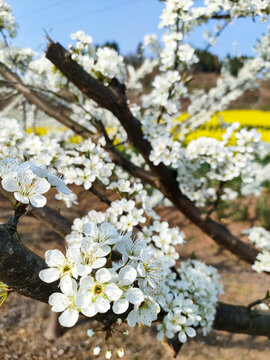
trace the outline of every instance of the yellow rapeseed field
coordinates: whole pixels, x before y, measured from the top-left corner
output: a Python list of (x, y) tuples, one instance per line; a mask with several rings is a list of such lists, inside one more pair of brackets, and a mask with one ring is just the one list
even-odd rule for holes
[[(227, 123), (239, 122), (242, 127), (255, 128), (262, 134), (262, 140), (270, 143), (270, 111), (252, 110), (246, 110), (229, 110), (223, 111), (213, 116), (211, 120), (199, 128), (195, 131), (189, 134), (186, 138), (186, 143), (187, 143), (202, 136), (210, 137), (214, 137), (218, 140), (222, 140), (222, 135), (225, 131), (222, 124)], [(35, 130), (36, 133), (41, 136), (53, 131), (63, 131), (65, 127), (58, 128), (50, 126), (51, 127), (37, 127)], [(69, 140), (77, 143), (81, 141), (81, 139), (79, 136), (75, 136)], [(176, 119), (176, 122), (181, 121), (188, 117), (188, 114), (182, 114), (180, 118)], [(28, 128), (27, 130), (28, 134), (33, 132), (33, 128)], [(114, 140), (117, 142), (117, 139)]]
[[(214, 137), (218, 140), (222, 140), (222, 135), (225, 131), (221, 124), (227, 123), (240, 122), (241, 127), (256, 128), (262, 135), (262, 140), (270, 143), (270, 111), (252, 110), (229, 110), (223, 111), (213, 116), (211, 120), (202, 126), (198, 128), (195, 132), (190, 133), (186, 138), (186, 143), (188, 143), (192, 140), (196, 139), (202, 136), (210, 137)], [(182, 114), (178, 121), (184, 120), (189, 114)]]

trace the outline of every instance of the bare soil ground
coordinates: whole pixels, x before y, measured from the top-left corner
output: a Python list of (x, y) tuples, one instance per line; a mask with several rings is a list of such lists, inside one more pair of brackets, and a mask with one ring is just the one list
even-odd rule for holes
[[(89, 328), (100, 328), (99, 324), (82, 320), (76, 327), (65, 332), (61, 337), (51, 341), (46, 340), (43, 335), (48, 323), (50, 312), (50, 306), (12, 293), (0, 309), (0, 360), (13, 359), (28, 360), (49, 359), (78, 360), (104, 359), (105, 345), (102, 354), (96, 358), (93, 354), (93, 347), (104, 345), (104, 333), (100, 332), (98, 336), (91, 338), (87, 337), (86, 332)], [(218, 268), (226, 292), (220, 299), (225, 302), (246, 305), (259, 298), (263, 297), (269, 286), (269, 276), (253, 272), (250, 266), (246, 264), (225, 250), (219, 247), (178, 212), (167, 208), (160, 208), (158, 212), (173, 226), (178, 225), (186, 234), (187, 243), (178, 249), (182, 260), (188, 258), (192, 252), (201, 260)], [(270, 359), (270, 340), (264, 337), (254, 337), (246, 335), (239, 335), (216, 331), (212, 331), (208, 337), (199, 336), (185, 344), (177, 358), (189, 360), (266, 360)], [(131, 360), (169, 360), (173, 358), (171, 354), (163, 344), (156, 340), (156, 326), (150, 328), (143, 326), (131, 329), (129, 337), (124, 337), (116, 332), (110, 343), (110, 348), (113, 352), (113, 359), (117, 358), (115, 352), (118, 347), (124, 347), (126, 353), (124, 358)], [(46, 250), (59, 247), (61, 240), (57, 234), (33, 218), (25, 216), (22, 220), (19, 229), (22, 241), (30, 248), (43, 257)], [(71, 219), (83, 215), (93, 208), (101, 210), (105, 206), (89, 194), (82, 193), (78, 195), (81, 201), (80, 209), (62, 210), (63, 214)], [(0, 221), (4, 223), (10, 217), (11, 211), (8, 202), (0, 198)], [(242, 230), (249, 227), (248, 223), (227, 224), (236, 235), (240, 235)], [(49, 202), (49, 206), (57, 206), (56, 202), (51, 198)], [(123, 325), (118, 329), (125, 330), (127, 326)]]

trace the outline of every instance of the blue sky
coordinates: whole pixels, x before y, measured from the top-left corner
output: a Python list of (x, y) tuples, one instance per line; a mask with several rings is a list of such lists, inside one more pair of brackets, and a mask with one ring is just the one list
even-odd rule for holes
[[(160, 37), (161, 31), (157, 29), (161, 12), (165, 5), (157, 0), (32, 0), (6, 0), (13, 8), (16, 21), (19, 25), (17, 38), (12, 41), (14, 45), (30, 48), (41, 51), (45, 49), (46, 43), (44, 29), (49, 33), (53, 40), (61, 43), (66, 47), (70, 42), (69, 35), (78, 30), (83, 30), (91, 35), (96, 43), (102, 44), (106, 41), (117, 41), (120, 46), (120, 50), (122, 54), (134, 52), (146, 33), (157, 33)], [(212, 47), (212, 51), (222, 57), (229, 53), (236, 56), (235, 43), (238, 51), (243, 54), (252, 55), (253, 44), (260, 35), (266, 32), (267, 24), (263, 23), (258, 19), (254, 22), (250, 19), (240, 19), (233, 25), (228, 26), (221, 36), (217, 46)], [(203, 48), (205, 44), (201, 31), (214, 26), (214, 21), (206, 27), (199, 28), (192, 34), (190, 43), (196, 47)]]

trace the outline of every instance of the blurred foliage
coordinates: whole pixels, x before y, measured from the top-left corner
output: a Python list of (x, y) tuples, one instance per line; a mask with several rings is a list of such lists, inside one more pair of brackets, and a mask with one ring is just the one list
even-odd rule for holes
[(193, 65), (193, 71), (197, 72), (201, 72), (205, 73), (210, 72), (220, 73), (221, 65), (218, 56), (211, 53), (209, 51), (197, 49), (195, 53), (199, 60), (197, 63)]
[(232, 57), (229, 55), (227, 55), (223, 62), (223, 66), (225, 66), (229, 71), (232, 75), (237, 76), (240, 69), (243, 67), (245, 60), (250, 59), (250, 57), (246, 56), (240, 56)]
[(107, 41), (105, 42), (101, 45), (97, 44), (96, 47), (99, 48), (108, 47), (113, 49), (119, 53), (120, 53), (120, 49), (119, 44), (115, 41)]
[(256, 205), (255, 212), (257, 217), (261, 220), (262, 224), (262, 225), (266, 230), (270, 230), (270, 201), (268, 197), (264, 197), (257, 200)]

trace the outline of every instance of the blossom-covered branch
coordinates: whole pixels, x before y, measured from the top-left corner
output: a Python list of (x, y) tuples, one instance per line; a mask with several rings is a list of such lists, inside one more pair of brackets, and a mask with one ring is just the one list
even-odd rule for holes
[[(90, 138), (95, 139), (97, 136), (97, 134), (93, 134), (90, 130), (82, 126), (73, 120), (58, 106), (52, 104), (52, 102), (46, 99), (35, 92), (30, 88), (24, 84), (17, 74), (13, 72), (4, 64), (0, 62), (0, 73), (9, 83), (13, 87), (24, 96), (30, 103), (35, 105), (39, 110), (52, 117), (75, 132), (77, 134), (81, 136), (86, 139)], [(140, 178), (144, 182), (154, 185), (155, 181), (154, 177), (148, 172), (134, 164), (112, 146), (112, 143), (107, 143), (106, 149), (110, 155), (112, 160), (118, 165), (122, 167), (134, 176)]]
[(175, 172), (162, 164), (155, 166), (149, 159), (151, 149), (151, 145), (144, 137), (141, 128), (141, 124), (131, 113), (122, 95), (114, 92), (89, 75), (83, 68), (72, 59), (70, 53), (66, 50), (58, 43), (50, 42), (46, 55), (53, 63), (71, 81), (86, 95), (94, 99), (101, 106), (111, 111), (118, 118), (128, 135), (129, 140), (141, 153), (155, 174), (158, 180), (155, 183), (157, 188), (181, 211), (195, 224), (216, 241), (219, 245), (223, 246), (244, 260), (250, 263), (254, 263), (257, 253), (256, 251), (231, 234), (224, 226), (207, 217), (186, 197), (181, 192), (177, 183)]
[[(41, 281), (38, 275), (40, 271), (47, 268), (45, 261), (22, 244), (17, 233), (9, 231), (5, 225), (0, 225), (0, 280), (9, 285), (12, 289), (20, 294), (42, 302), (47, 303), (50, 294), (58, 291), (58, 282), (48, 283)], [(217, 309), (214, 325), (214, 329), (253, 335), (270, 336), (270, 315), (254, 310), (248, 311), (246, 307), (242, 306), (236, 306), (228, 304), (219, 303)], [(110, 313), (102, 315), (103, 317), (97, 316), (92, 319), (96, 319), (106, 321), (106, 316), (110, 317)]]
[(56, 119), (63, 124), (70, 128), (78, 134), (83, 137), (87, 137), (91, 136), (91, 132), (72, 120), (65, 114), (61, 108), (52, 104), (48, 105), (47, 101), (43, 99), (43, 98), (28, 87), (24, 85), (18, 75), (14, 73), (4, 64), (0, 62), (0, 74), (8, 81), (9, 81), (16, 90), (23, 94), (26, 99), (31, 103), (35, 104), (37, 107), (39, 109), (48, 115)]

